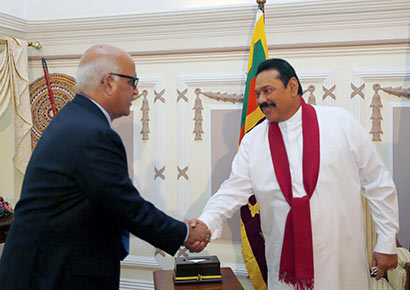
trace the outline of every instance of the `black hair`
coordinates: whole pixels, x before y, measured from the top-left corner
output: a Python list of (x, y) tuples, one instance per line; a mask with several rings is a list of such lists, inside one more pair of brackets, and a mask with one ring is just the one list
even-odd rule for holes
[(275, 70), (279, 72), (279, 78), (282, 82), (286, 88), (290, 79), (294, 76), (297, 80), (299, 85), (298, 92), (299, 95), (302, 96), (303, 92), (301, 84), (297, 75), (294, 69), (286, 60), (277, 58), (272, 58), (274, 59), (269, 59), (264, 61), (258, 65), (256, 73), (256, 77), (260, 72), (268, 70)]

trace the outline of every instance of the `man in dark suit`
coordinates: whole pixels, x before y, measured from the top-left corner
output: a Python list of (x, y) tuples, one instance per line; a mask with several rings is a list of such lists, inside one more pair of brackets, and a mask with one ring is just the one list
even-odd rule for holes
[(188, 224), (173, 219), (142, 198), (129, 178), (125, 150), (119, 135), (111, 128), (111, 120), (129, 114), (132, 97), (138, 93), (135, 66), (129, 54), (118, 48), (108, 45), (95, 45), (86, 51), (81, 60), (77, 74), (77, 86), (79, 94), (58, 113), (44, 132), (33, 152), (25, 174), (20, 200), (16, 206), (14, 219), (7, 238), (0, 263), (0, 286), (1, 290), (16, 289), (20, 290), (73, 289), (118, 289), (122, 251), (121, 233), (124, 229), (173, 256), (182, 244), (192, 251), (200, 251), (207, 245), (210, 232), (204, 227), (189, 228)]

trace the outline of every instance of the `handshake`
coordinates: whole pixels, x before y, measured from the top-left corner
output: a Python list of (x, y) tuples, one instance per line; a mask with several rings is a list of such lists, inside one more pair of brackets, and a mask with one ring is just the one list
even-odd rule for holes
[(207, 245), (210, 241), (211, 235), (211, 233), (206, 224), (201, 221), (197, 219), (193, 219), (191, 220), (187, 220), (183, 221), (188, 225), (189, 230), (189, 234), (187, 239), (184, 245), (190, 252), (199, 252), (203, 250)]

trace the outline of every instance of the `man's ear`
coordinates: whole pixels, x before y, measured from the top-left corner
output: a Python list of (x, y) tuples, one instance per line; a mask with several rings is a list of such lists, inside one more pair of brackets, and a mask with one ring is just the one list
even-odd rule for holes
[(291, 95), (294, 96), (298, 96), (299, 84), (296, 78), (294, 77), (293, 77), (289, 79), (288, 86), (290, 87)]
[(116, 84), (114, 79), (113, 76), (109, 75), (106, 75), (103, 80), (103, 85), (102, 83), (105, 92), (109, 95), (111, 95), (113, 92), (115, 88)]

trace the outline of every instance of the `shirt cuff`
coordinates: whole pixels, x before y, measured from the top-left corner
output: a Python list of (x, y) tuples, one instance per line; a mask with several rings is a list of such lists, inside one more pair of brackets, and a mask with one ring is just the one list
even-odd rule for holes
[(188, 224), (185, 223), (187, 229), (187, 233), (186, 236), (184, 240), (184, 245), (187, 241), (189, 236), (189, 228)]
[(396, 237), (384, 237), (379, 235), (377, 239), (377, 242), (375, 247), (374, 250), (376, 252), (384, 254), (397, 254), (396, 239)]
[(211, 240), (220, 238), (222, 231), (222, 227), (220, 226), (218, 226), (216, 219), (206, 214), (202, 214), (198, 219), (205, 223), (210, 231), (211, 231)]

